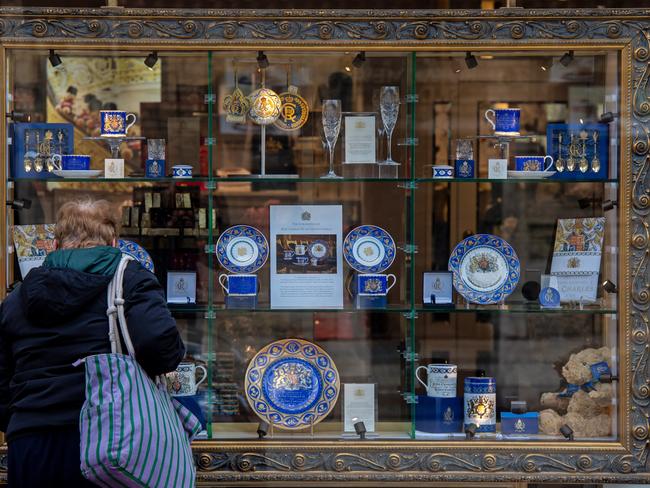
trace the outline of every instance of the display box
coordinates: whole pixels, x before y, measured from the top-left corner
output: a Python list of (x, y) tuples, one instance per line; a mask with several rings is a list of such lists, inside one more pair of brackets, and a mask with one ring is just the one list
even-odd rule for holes
[(192, 303), (196, 303), (196, 272), (178, 272), (170, 271), (167, 275), (167, 302), (180, 304), (184, 303), (188, 304)]
[[(562, 180), (603, 180), (609, 178), (609, 125), (600, 123), (589, 123), (585, 124), (547, 124), (547, 153), (553, 157), (554, 165), (550, 168), (556, 172), (551, 178)], [(562, 167), (563, 171), (559, 171), (558, 166)]]
[(431, 397), (422, 395), (418, 395), (415, 407), (415, 427), (417, 431), (432, 433), (458, 433), (462, 432), (463, 424), (463, 397), (457, 397), (446, 398), (440, 397)]
[[(39, 179), (50, 178), (54, 175), (48, 170), (47, 159), (55, 155), (72, 154), (74, 150), (74, 130), (72, 124), (62, 123), (13, 123), (9, 127), (11, 146), (10, 154), (11, 158), (11, 175), (15, 178), (30, 178)], [(36, 170), (42, 167), (40, 171)]]
[(539, 430), (539, 416), (538, 412), (515, 413), (509, 412), (503, 412), (501, 415), (501, 430), (502, 434), (510, 435), (517, 434), (538, 434)]

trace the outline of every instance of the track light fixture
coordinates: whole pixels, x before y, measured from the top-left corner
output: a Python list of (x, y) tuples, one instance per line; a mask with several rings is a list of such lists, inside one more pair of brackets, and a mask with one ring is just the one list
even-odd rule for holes
[(352, 62), (353, 67), (358, 69), (362, 67), (366, 60), (366, 56), (364, 51), (360, 51), (355, 57)]
[(28, 199), (15, 199), (13, 200), (8, 200), (6, 201), (6, 205), (17, 211), (25, 209), (26, 210), (30, 209), (32, 204), (32, 201)]
[(269, 64), (269, 62), (268, 58), (264, 52), (265, 51), (258, 51), (258, 54), (256, 59), (257, 61), (258, 66), (260, 69), (264, 69), (268, 68)]
[(30, 122), (31, 120), (31, 115), (27, 113), (19, 112), (12, 111), (8, 113), (6, 113), (6, 118), (12, 121), (13, 122)]
[(573, 61), (574, 59), (574, 52), (573, 50), (569, 50), (561, 56), (559, 62), (565, 67), (569, 66)]
[(616, 284), (611, 281), (612, 280), (605, 280), (602, 284), (602, 288), (607, 292), (611, 294), (615, 294), (619, 292), (618, 291)]
[(608, 200), (603, 201), (602, 206), (603, 211), (605, 212), (614, 209), (614, 207), (618, 206), (618, 202), (616, 200), (612, 200), (608, 199)]
[(57, 55), (53, 49), (50, 49), (48, 58), (50, 63), (53, 68), (55, 68), (62, 64), (62, 63), (63, 62), (61, 58), (58, 54)]
[(269, 424), (268, 422), (264, 421), (259, 421), (257, 432), (259, 440), (261, 440), (268, 434)]
[(152, 71), (154, 67), (158, 61), (158, 56), (156, 51), (152, 51), (152, 52), (148, 54), (144, 61), (144, 64)]
[(572, 441), (574, 440), (574, 431), (569, 425), (565, 424), (560, 428), (561, 435), (562, 434), (567, 440)]
[(614, 121), (620, 114), (618, 113), (608, 112), (604, 112), (600, 117), (599, 122), (602, 123), (610, 123)]
[(362, 441), (363, 439), (364, 441), (367, 430), (363, 421), (358, 421), (354, 423), (354, 428), (356, 433)]
[(476, 58), (472, 53), (468, 51), (466, 54), (465, 59), (465, 63), (468, 69), (473, 69), (477, 67), (478, 65), (478, 61)]
[(466, 426), (465, 425), (464, 431), (466, 435), (466, 440), (470, 440), (474, 438), (478, 428), (477, 424), (471, 423)]

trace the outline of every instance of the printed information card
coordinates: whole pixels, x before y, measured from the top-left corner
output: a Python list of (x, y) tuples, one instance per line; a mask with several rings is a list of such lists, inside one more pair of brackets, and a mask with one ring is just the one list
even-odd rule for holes
[(344, 163), (376, 163), (376, 149), (375, 144), (376, 140), (375, 129), (375, 116), (356, 116), (346, 116), (344, 120), (345, 122), (345, 159)]
[(367, 432), (375, 432), (375, 384), (370, 383), (366, 384), (358, 383), (346, 383), (343, 390), (344, 402), (344, 432), (355, 432), (354, 425), (356, 422), (363, 421)]
[(342, 227), (342, 205), (271, 205), (270, 211), (271, 281), (270, 279), (271, 308), (343, 308)]

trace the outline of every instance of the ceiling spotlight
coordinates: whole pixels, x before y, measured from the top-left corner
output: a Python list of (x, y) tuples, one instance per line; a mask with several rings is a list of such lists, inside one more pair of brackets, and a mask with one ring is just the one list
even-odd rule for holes
[(565, 67), (569, 66), (573, 61), (574, 59), (574, 51), (570, 50), (563, 54), (560, 59), (559, 62)]
[(366, 57), (365, 52), (361, 51), (355, 57), (352, 62), (353, 67), (357, 68), (361, 68), (366, 60)]
[(610, 123), (614, 121), (620, 114), (618, 113), (609, 112), (605, 112), (600, 116), (599, 121), (601, 123)]
[(465, 58), (465, 62), (468, 69), (473, 69), (477, 67), (478, 65), (478, 61), (474, 55), (470, 52), (467, 52)]
[(363, 421), (358, 421), (354, 423), (354, 428), (356, 433), (362, 441), (363, 439), (364, 441), (367, 430)]
[(613, 294), (619, 293), (618, 292), (617, 285), (610, 280), (605, 280), (602, 284), (603, 289), (607, 292)]
[(602, 208), (604, 212), (609, 211), (614, 209), (614, 207), (618, 206), (618, 204), (617, 200), (613, 200), (609, 199), (602, 202)]
[(475, 423), (471, 423), (467, 425), (466, 425), (464, 429), (466, 436), (466, 440), (471, 440), (475, 437), (478, 427)]
[(257, 433), (258, 437), (261, 441), (268, 433), (269, 428), (269, 424), (265, 421), (260, 421), (258, 425)]
[(268, 68), (269, 64), (269, 62), (268, 58), (264, 52), (263, 51), (259, 51), (256, 59), (257, 61), (258, 66), (260, 69), (264, 69)]
[(27, 210), (31, 208), (32, 202), (31, 200), (27, 199), (13, 199), (15, 200), (10, 200), (6, 201), (6, 205), (10, 207), (14, 210), (23, 210), (23, 209)]
[(62, 60), (60, 56), (57, 54), (55, 52), (52, 48), (49, 52), (49, 54), (48, 58), (50, 63), (53, 68), (55, 68), (62, 64)]
[(540, 69), (543, 71), (549, 71), (552, 66), (552, 59), (546, 59), (548, 60), (543, 60), (541, 64), (540, 65)]
[(568, 440), (573, 441), (574, 439), (574, 431), (569, 425), (565, 424), (559, 429), (562, 435)]
[(30, 122), (31, 120), (31, 115), (27, 113), (20, 112), (16, 112), (12, 110), (12, 111), (6, 114), (6, 118), (9, 119), (14, 122)]
[(144, 63), (150, 70), (154, 70), (153, 69), (156, 64), (158, 60), (158, 56), (156, 51), (152, 51), (152, 52), (148, 54), (144, 61)]

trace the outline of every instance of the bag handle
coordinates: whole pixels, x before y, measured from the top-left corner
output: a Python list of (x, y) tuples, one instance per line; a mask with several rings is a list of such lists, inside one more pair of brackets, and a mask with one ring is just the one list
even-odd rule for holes
[(107, 302), (108, 304), (107, 313), (109, 320), (109, 339), (111, 343), (111, 353), (122, 353), (120, 338), (121, 335), (130, 356), (135, 358), (135, 353), (133, 345), (128, 329), (124, 309), (123, 286), (123, 281), (124, 273), (129, 261), (133, 259), (129, 256), (123, 255), (113, 278), (109, 284), (107, 294)]

